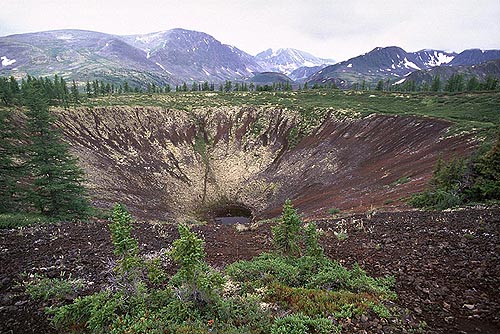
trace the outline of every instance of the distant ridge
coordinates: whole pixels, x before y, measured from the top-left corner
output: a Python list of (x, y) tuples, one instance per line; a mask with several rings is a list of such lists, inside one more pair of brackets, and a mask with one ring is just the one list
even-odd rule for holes
[[(439, 67), (473, 66), (500, 58), (500, 50), (487, 50), (471, 49), (458, 53), (427, 49), (409, 53), (397, 46), (378, 47), (362, 55), (337, 63), (331, 59), (319, 58), (307, 52), (291, 48), (268, 49), (253, 56), (233, 46), (224, 44), (207, 33), (178, 28), (148, 34), (120, 36), (98, 32), (72, 29), (38, 32), (0, 37), (0, 76), (13, 76), (18, 79), (31, 75), (36, 76), (50, 76), (57, 74), (68, 80), (76, 80), (81, 86), (87, 81), (98, 80), (118, 84), (126, 81), (131, 85), (144, 87), (148, 84), (165, 85), (179, 85), (184, 83), (201, 82), (221, 83), (227, 80), (243, 82), (258, 81), (264, 72), (271, 72), (285, 75), (296, 84), (334, 84), (341, 88), (349, 88), (354, 84), (364, 83), (367, 87), (373, 87), (380, 79), (392, 83), (403, 81), (414, 72), (425, 71)], [(276, 74), (272, 79), (280, 81), (282, 77)], [(450, 73), (454, 71), (441, 69), (443, 73)]]
[(279, 56), (267, 61), (261, 58), (252, 56), (234, 46), (224, 44), (206, 33), (177, 28), (153, 33), (138, 35), (118, 36), (99, 32), (71, 29), (12, 35), (0, 38), (0, 75), (21, 78), (29, 74), (35, 76), (45, 76), (57, 74), (80, 82), (98, 80), (116, 83), (127, 80), (130, 84), (141, 85), (152, 82), (159, 85), (198, 81), (221, 82), (227, 80), (245, 81), (252, 78), (254, 74), (269, 71), (276, 67), (287, 68), (291, 71), (304, 66), (324, 62), (318, 58), (302, 51), (289, 49), (280, 49)]
[(490, 76), (500, 81), (500, 59), (497, 59), (484, 62), (477, 65), (467, 65), (445, 66), (439, 66), (431, 69), (412, 72), (410, 75), (402, 79), (401, 83), (405, 81), (413, 81), (417, 84), (420, 85), (424, 83), (430, 84), (437, 75), (444, 84), (452, 75), (459, 74), (464, 75), (464, 81), (466, 81), (473, 77), (483, 82)]
[(364, 81), (368, 85), (372, 85), (381, 80), (389, 80), (396, 81), (410, 74), (415, 71), (448, 64), (455, 58), (456, 54), (439, 50), (423, 50), (416, 52), (407, 52), (399, 47), (392, 46), (388, 47), (378, 47), (367, 53), (327, 67), (317, 72), (308, 78), (307, 81), (312, 84), (334, 83), (338, 86), (344, 88), (349, 88), (355, 83), (360, 83)]

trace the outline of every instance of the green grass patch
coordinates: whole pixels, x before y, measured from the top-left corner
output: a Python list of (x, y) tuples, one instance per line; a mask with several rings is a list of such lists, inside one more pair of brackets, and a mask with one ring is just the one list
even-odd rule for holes
[(340, 209), (336, 208), (331, 208), (327, 210), (328, 214), (333, 215), (339, 214), (341, 211)]
[(385, 186), (387, 187), (394, 187), (407, 183), (411, 181), (411, 178), (408, 176), (404, 176), (400, 178), (388, 185)]
[(46, 224), (58, 222), (59, 220), (54, 218), (45, 216), (40, 214), (30, 213), (5, 213), (0, 215), (0, 229), (5, 229), (16, 228), (26, 226)]

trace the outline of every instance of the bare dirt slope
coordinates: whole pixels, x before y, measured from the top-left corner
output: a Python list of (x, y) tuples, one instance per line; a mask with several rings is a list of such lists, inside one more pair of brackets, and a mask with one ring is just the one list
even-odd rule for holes
[[(337, 219), (320, 221), (319, 225), (325, 233), (321, 241), (325, 248), (327, 255), (349, 266), (356, 261), (373, 276), (394, 275), (396, 279), (397, 303), (420, 321), (426, 333), (500, 333), (500, 207), (487, 209), (471, 209), (449, 212), (424, 212), (416, 211), (355, 215)], [(43, 312), (44, 305), (29, 300), (18, 283), (22, 280), (22, 274), (40, 274), (50, 277), (59, 277), (62, 272), (94, 283), (88, 287), (87, 293), (101, 289), (107, 281), (110, 260), (114, 258), (106, 220), (87, 223), (71, 223), (0, 231), (0, 333), (51, 333), (50, 327)], [(260, 252), (271, 248), (270, 225), (263, 225), (253, 230), (238, 233), (233, 225), (208, 225), (193, 227), (206, 241), (207, 260), (217, 268), (239, 259), (248, 259)], [(156, 254), (163, 248), (167, 248), (177, 236), (176, 226), (147, 223), (136, 223), (134, 233), (139, 239), (142, 254)], [(391, 321), (381, 321), (369, 315), (364, 318), (358, 317), (344, 323), (343, 333), (394, 333)], [(344, 231), (348, 237), (342, 241), (337, 239), (334, 232)]]

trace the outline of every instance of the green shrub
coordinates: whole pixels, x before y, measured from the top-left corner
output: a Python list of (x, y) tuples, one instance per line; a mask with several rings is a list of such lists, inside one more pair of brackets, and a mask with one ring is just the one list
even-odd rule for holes
[(464, 182), (463, 181), (466, 169), (466, 161), (463, 159), (457, 159), (453, 160), (449, 163), (445, 163), (443, 160), (439, 159), (436, 165), (433, 176), (430, 182), (431, 186), (431, 189), (421, 193), (412, 196), (408, 201), (411, 206), (428, 209), (442, 210), (463, 204), (463, 198), (461, 194)]
[[(52, 315), (51, 322), (55, 328), (63, 332), (85, 332), (84, 329), (88, 329), (92, 333), (103, 333), (107, 332), (110, 326), (119, 313), (125, 311), (123, 294), (113, 293), (107, 291), (75, 299), (73, 303), (56, 308), (49, 309), (48, 313)], [(71, 330), (78, 328), (82, 330), (76, 331)]]
[(336, 290), (325, 290), (313, 288), (291, 287), (285, 285), (277, 284), (271, 288), (266, 297), (266, 300), (279, 306), (283, 309), (296, 313), (301, 313), (308, 316), (328, 316), (333, 315), (336, 319), (347, 318), (351, 318), (357, 314), (365, 314), (370, 308), (377, 314), (382, 317), (390, 317), (391, 313), (380, 301), (384, 299), (380, 294), (360, 291)]
[(337, 239), (337, 240), (342, 241), (346, 240), (348, 237), (348, 235), (346, 231), (342, 231), (338, 232), (334, 232), (334, 234)]
[(144, 263), (138, 254), (138, 241), (131, 235), (132, 227), (132, 218), (123, 204), (116, 204), (113, 210), (112, 223), (108, 224), (111, 233), (111, 237), (114, 248), (114, 254), (118, 257), (115, 269), (116, 276), (110, 279), (115, 283), (115, 289), (125, 292), (129, 295), (133, 295), (145, 291), (145, 282), (143, 282), (143, 272), (145, 268)]
[(237, 297), (222, 299), (217, 303), (214, 314), (219, 321), (214, 325), (219, 328), (219, 332), (234, 333), (269, 333), (269, 328), (271, 325), (271, 316), (269, 310), (263, 309), (261, 306), (261, 298), (254, 296), (248, 296), (244, 298), (237, 296)]
[(168, 279), (168, 276), (163, 267), (162, 264), (161, 258), (154, 258), (144, 262), (145, 267), (147, 270), (147, 275), (149, 282), (156, 286), (160, 285)]
[(440, 189), (435, 189), (437, 190), (424, 192), (412, 196), (408, 202), (412, 206), (420, 208), (429, 209), (442, 210), (453, 207), (463, 204), (462, 198), (456, 193)]
[(500, 128), (497, 132), (497, 138), (495, 144), (489, 149), (482, 148), (483, 153), (476, 154), (476, 156), (470, 159), (455, 159), (450, 162), (446, 163), (441, 160), (438, 161), (432, 178), (430, 183), (431, 188), (425, 192), (412, 196), (408, 201), (410, 205), (421, 208), (442, 210), (467, 203), (481, 201), (491, 201), (500, 200)]
[(493, 147), (475, 161), (473, 167), (474, 172), (472, 176), (474, 181), (470, 187), (465, 192), (468, 199), (472, 201), (497, 200), (500, 200), (500, 127), (497, 131), (497, 137), (496, 142)]
[(132, 218), (123, 204), (116, 204), (113, 210), (112, 218), (112, 222), (109, 226), (111, 233), (112, 242), (114, 247), (114, 254), (120, 257), (121, 259), (129, 257), (133, 257), (137, 255), (138, 247), (138, 243), (136, 239), (131, 236), (132, 224)]
[[(250, 261), (238, 261), (226, 267), (226, 273), (231, 279), (232, 288), (222, 294), (225, 278), (205, 262), (204, 242), (185, 225), (179, 225), (179, 238), (174, 241), (170, 256), (179, 266), (177, 273), (164, 284), (168, 277), (163, 273), (160, 259), (140, 261), (137, 242), (131, 235), (131, 217), (123, 206), (116, 205), (111, 226), (113, 244), (116, 248), (118, 282), (110, 289), (88, 296), (75, 299), (71, 304), (49, 309), (53, 326), (61, 332), (82, 333), (203, 333), (209, 332), (230, 334), (301, 333), (331, 333), (340, 331), (329, 320), (318, 316), (344, 318), (365, 312), (370, 308), (382, 317), (391, 315), (381, 301), (394, 298), (393, 278), (370, 278), (357, 264), (350, 271), (325, 257), (318, 241), (318, 232), (313, 222), (303, 230), (306, 255), (299, 257), (275, 253), (264, 253)], [(283, 217), (291, 217), (295, 224), (299, 220), (290, 204)], [(285, 312), (295, 313), (283, 318), (272, 319), (274, 315)], [(296, 242), (300, 235), (297, 231)], [(126, 259), (138, 259), (131, 262)]]
[(329, 319), (321, 318), (311, 318), (302, 314), (293, 314), (284, 317), (276, 319), (274, 323), (271, 328), (271, 334), (308, 334), (310, 333), (321, 334), (340, 333), (340, 328), (334, 326)]
[(53, 299), (61, 301), (65, 299), (73, 297), (79, 290), (83, 289), (84, 285), (82, 281), (76, 280), (60, 278), (48, 278), (39, 276), (35, 276), (35, 278), (25, 283), (25, 289), (32, 299), (46, 301)]
[(304, 241), (306, 249), (306, 255), (309, 256), (320, 258), (324, 257), (324, 251), (319, 242), (319, 237), (320, 235), (317, 229), (316, 223), (312, 222), (307, 225), (307, 226), (304, 230)]
[(231, 264), (226, 267), (226, 274), (233, 278), (236, 281), (244, 283), (253, 288), (265, 286), (277, 281), (290, 285), (296, 285), (299, 279), (298, 274), (297, 267), (287, 258), (266, 253), (262, 253), (251, 261), (238, 261)]
[(438, 161), (435, 168), (431, 182), (435, 189), (440, 189), (450, 192), (459, 190), (467, 167), (468, 161), (464, 159), (456, 158), (447, 163), (440, 159)]
[(392, 315), (391, 312), (386, 306), (381, 303), (379, 304), (371, 303), (370, 306), (373, 311), (381, 318), (389, 319)]
[(174, 241), (172, 250), (170, 254), (173, 259), (180, 267), (176, 274), (172, 278), (170, 282), (178, 291), (179, 297), (185, 300), (193, 301), (198, 304), (204, 304), (212, 302), (219, 298), (219, 294), (222, 290), (224, 282), (222, 275), (211, 268), (204, 261), (205, 254), (204, 249), (204, 242), (193, 233), (189, 229), (188, 225), (180, 224), (178, 227), (180, 238)]
[(340, 209), (336, 208), (332, 208), (328, 209), (328, 214), (333, 215), (339, 214), (341, 211)]
[(291, 287), (305, 287), (311, 289), (316, 289), (334, 291), (346, 291), (371, 293), (381, 298), (388, 299), (395, 299), (395, 294), (392, 290), (394, 286), (394, 277), (373, 278), (367, 275), (356, 263), (350, 271), (338, 263), (329, 259), (306, 256), (295, 258), (284, 257), (271, 254), (262, 254), (250, 261), (239, 261), (227, 266), (226, 272), (234, 281), (242, 283), (243, 288), (254, 289), (279, 284)]
[(411, 178), (408, 176), (403, 176), (390, 184), (390, 186), (396, 186), (407, 183), (411, 181)]
[(172, 258), (181, 268), (185, 275), (185, 279), (189, 281), (194, 279), (194, 274), (197, 267), (203, 262), (205, 254), (204, 251), (204, 241), (196, 236), (193, 232), (191, 232), (188, 226), (184, 224), (179, 224), (178, 229), (180, 237), (173, 242), (173, 248), (170, 254)]
[(315, 275), (311, 276), (309, 282), (306, 286), (310, 288), (316, 288), (330, 290), (344, 290), (358, 292), (365, 292), (378, 294), (387, 298), (395, 298), (395, 294), (391, 291), (394, 286), (394, 278), (390, 276), (388, 277), (375, 279), (369, 276), (366, 273), (358, 264), (354, 264), (352, 269), (349, 270), (334, 261), (328, 261)]

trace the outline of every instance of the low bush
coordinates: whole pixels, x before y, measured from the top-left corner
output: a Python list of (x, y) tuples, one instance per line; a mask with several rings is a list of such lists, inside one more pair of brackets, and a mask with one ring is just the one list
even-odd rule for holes
[(340, 333), (340, 328), (333, 325), (329, 319), (323, 318), (313, 318), (299, 313), (286, 316), (285, 317), (276, 319), (271, 328), (271, 334), (321, 334)]
[(341, 211), (340, 209), (336, 208), (332, 208), (328, 209), (328, 214), (333, 215), (339, 214)]
[(69, 278), (68, 279), (62, 278), (49, 278), (36, 275), (24, 284), (26, 293), (28, 293), (32, 299), (45, 301), (52, 300), (61, 301), (68, 298), (74, 297), (78, 291), (83, 289), (84, 285), (82, 281)]
[(453, 207), (463, 204), (463, 200), (459, 194), (452, 192), (440, 189), (436, 189), (423, 192), (415, 195), (410, 198), (408, 202), (412, 206), (420, 208), (429, 209), (442, 210)]

